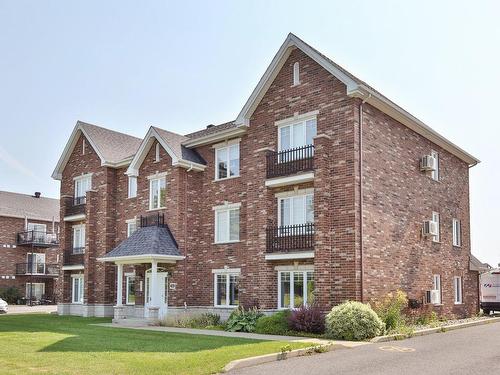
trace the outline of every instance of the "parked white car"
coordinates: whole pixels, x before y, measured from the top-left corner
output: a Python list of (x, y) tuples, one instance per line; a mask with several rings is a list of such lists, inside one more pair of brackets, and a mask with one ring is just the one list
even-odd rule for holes
[(8, 306), (7, 302), (0, 298), (0, 313), (7, 313), (8, 311)]

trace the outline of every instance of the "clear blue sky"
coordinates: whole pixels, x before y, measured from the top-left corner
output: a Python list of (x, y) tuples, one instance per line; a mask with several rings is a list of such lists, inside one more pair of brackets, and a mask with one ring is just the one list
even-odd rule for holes
[(186, 133), (205, 126), (234, 119), (287, 34), (293, 32), (366, 81), (444, 135), (483, 161), (471, 170), (471, 210), (474, 254), (493, 264), (500, 262), (500, 245), (497, 239), (500, 177), (500, 131), (498, 120), (500, 77), (500, 4), (496, 1), (389, 1), (215, 1), (204, 2), (125, 1), (3, 1), (0, 6), (0, 189), (28, 193), (40, 191), (46, 196), (58, 197), (59, 183), (49, 178), (76, 121), (80, 119), (141, 137), (152, 124), (180, 133)]

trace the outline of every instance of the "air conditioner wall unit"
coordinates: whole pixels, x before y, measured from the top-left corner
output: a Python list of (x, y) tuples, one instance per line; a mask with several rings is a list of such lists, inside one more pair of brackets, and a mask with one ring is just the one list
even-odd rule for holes
[(423, 235), (427, 237), (428, 236), (437, 236), (438, 234), (438, 226), (437, 222), (430, 220), (425, 220), (423, 224)]
[(436, 159), (431, 155), (426, 155), (422, 157), (420, 161), (420, 169), (423, 171), (435, 171), (436, 169)]
[(430, 290), (431, 297), (430, 299), (432, 304), (439, 304), (440, 302), (440, 291), (438, 290)]

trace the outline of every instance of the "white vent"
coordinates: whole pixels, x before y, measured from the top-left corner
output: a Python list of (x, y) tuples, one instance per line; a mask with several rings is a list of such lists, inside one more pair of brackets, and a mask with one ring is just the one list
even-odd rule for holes
[(430, 220), (426, 220), (423, 224), (423, 235), (427, 237), (430, 236), (437, 236), (438, 234), (438, 223), (435, 221)]
[(431, 290), (430, 297), (430, 302), (433, 304), (439, 304), (440, 302), (440, 291), (438, 290)]
[(421, 159), (420, 163), (420, 167), (422, 171), (435, 171), (436, 169), (437, 161), (436, 163), (436, 158), (431, 155), (426, 155)]

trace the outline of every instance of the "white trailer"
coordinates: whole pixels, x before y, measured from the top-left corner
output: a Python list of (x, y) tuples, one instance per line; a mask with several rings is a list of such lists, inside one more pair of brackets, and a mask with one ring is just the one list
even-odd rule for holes
[(495, 269), (484, 273), (480, 275), (480, 305), (484, 313), (488, 314), (492, 311), (500, 311), (500, 269)]

